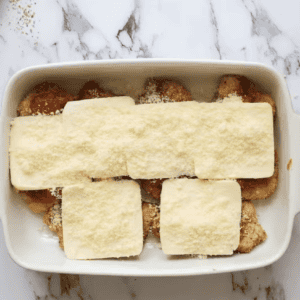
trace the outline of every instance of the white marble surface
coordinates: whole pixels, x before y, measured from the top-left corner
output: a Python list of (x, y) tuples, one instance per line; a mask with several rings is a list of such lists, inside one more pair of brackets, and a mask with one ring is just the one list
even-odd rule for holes
[[(288, 0), (275, 2), (271, 0), (207, 0), (203, 1), (189, 0), (155, 0), (151, 1), (133, 0), (120, 1), (72, 0), (1, 0), (0, 5), (0, 95), (2, 95), (9, 78), (17, 71), (25, 67), (40, 64), (67, 61), (99, 59), (154, 57), (230, 59), (262, 62), (273, 66), (282, 73), (285, 74), (295, 110), (300, 114), (300, 2), (296, 0)], [(3, 235), (2, 224), (0, 230), (0, 299), (169, 299), (248, 299), (265, 300), (300, 299), (300, 218), (298, 214), (295, 219), (291, 241), (288, 250), (280, 260), (269, 267), (230, 274), (226, 274), (172, 278), (141, 278), (86, 276), (70, 276), (55, 274), (40, 273), (23, 269), (14, 263), (8, 255)]]

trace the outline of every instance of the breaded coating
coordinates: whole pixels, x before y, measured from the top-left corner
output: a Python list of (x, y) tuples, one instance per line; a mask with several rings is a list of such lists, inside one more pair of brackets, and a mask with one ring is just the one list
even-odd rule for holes
[(262, 226), (259, 224), (256, 213), (256, 209), (251, 201), (242, 201), (242, 215), (240, 228), (240, 242), (236, 252), (247, 253), (251, 251), (255, 247), (267, 239), (267, 235)]
[(57, 200), (57, 202), (50, 208), (48, 210), (44, 215), (43, 218), (43, 222), (48, 226), (51, 231), (56, 232), (59, 238), (59, 244), (60, 248), (64, 249), (63, 238), (62, 216), (61, 201), (62, 200)]
[[(54, 205), (58, 198), (57, 197), (54, 193), (47, 189), (48, 190), (36, 190), (24, 191), (16, 190), (18, 194), (20, 194), (23, 199), (27, 204), (30, 209), (35, 213), (39, 213), (44, 212), (49, 208)], [(60, 194), (61, 196), (61, 192), (60, 190)]]
[(183, 86), (175, 82), (170, 81), (166, 81), (162, 86), (162, 88), (161, 92), (162, 98), (166, 99), (168, 98), (173, 102), (179, 102), (188, 101), (192, 101), (192, 97), (190, 92), (186, 90)]
[(221, 81), (217, 89), (219, 98), (223, 99), (223, 98), (227, 97), (231, 94), (236, 94), (240, 96), (242, 96), (244, 93), (239, 78), (236, 77), (238, 76), (231, 76), (227, 75), (223, 77), (222, 76)]
[(79, 92), (78, 97), (80, 100), (85, 99), (102, 98), (113, 97), (116, 95), (109, 91), (105, 91), (99, 87), (99, 85), (94, 81), (90, 81), (86, 83), (85, 83), (81, 90)]
[(237, 180), (241, 187), (243, 199), (248, 200), (256, 200), (265, 199), (269, 197), (275, 192), (278, 182), (279, 177), (278, 154), (276, 150), (275, 151), (275, 164), (274, 173), (271, 177), (267, 178), (253, 179), (239, 179)]
[(248, 99), (246, 96), (251, 85), (252, 86), (253, 84), (246, 77), (237, 75), (226, 75), (221, 78), (220, 83), (217, 89), (217, 97), (222, 99), (229, 96), (231, 94), (235, 94), (243, 97), (243, 102), (251, 102), (251, 99)]
[(72, 101), (78, 99), (73, 95), (68, 93), (58, 85), (53, 83), (43, 82), (35, 87), (28, 95), (24, 100), (22, 100), (17, 109), (18, 116), (26, 116), (42, 114), (43, 115), (52, 115), (56, 114), (61, 113), (63, 109), (67, 102)]
[(156, 205), (150, 203), (144, 202), (142, 204), (143, 223), (143, 235), (144, 239), (146, 239), (153, 225), (153, 221), (158, 212)]
[(176, 82), (170, 80), (164, 79), (155, 79), (151, 78), (146, 82), (143, 94), (139, 98), (139, 103), (141, 104), (162, 103), (175, 102), (192, 101), (191, 93), (180, 84)]
[(160, 199), (160, 196), (162, 188), (162, 184), (165, 179), (153, 179), (149, 180), (140, 180), (141, 182), (141, 187), (150, 195), (154, 198), (156, 199)]
[(152, 231), (153, 235), (160, 239), (160, 213), (159, 211), (155, 217), (154, 216), (152, 227)]

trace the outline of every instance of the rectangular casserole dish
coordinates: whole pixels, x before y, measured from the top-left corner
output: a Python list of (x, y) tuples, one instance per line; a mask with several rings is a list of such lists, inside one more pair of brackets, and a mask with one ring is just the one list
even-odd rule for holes
[[(300, 210), (299, 193), (299, 149), (300, 118), (292, 109), (290, 98), (283, 76), (272, 68), (258, 63), (204, 60), (144, 59), (139, 60), (117, 60), (62, 63), (31, 67), (20, 71), (13, 76), (8, 83), (4, 94), (1, 117), (1, 186), (0, 215), (2, 220), (7, 248), (14, 261), (23, 267), (39, 271), (81, 274), (134, 276), (175, 276), (208, 274), (237, 271), (261, 267), (271, 264), (280, 258), (288, 247), (291, 235), (294, 217)], [(16, 116), (16, 107), (33, 86), (44, 81), (56, 82), (75, 95), (86, 81), (93, 79), (100, 83), (101, 87), (112, 90), (116, 94), (125, 94), (137, 99), (137, 95), (141, 93), (145, 79), (152, 76), (173, 78), (182, 82), (191, 92), (194, 99), (209, 102), (216, 90), (218, 78), (225, 74), (237, 74), (247, 76), (264, 92), (271, 94), (277, 105), (277, 113), (275, 125), (275, 146), (279, 155), (279, 182), (276, 191), (269, 199), (254, 202), (260, 222), (268, 234), (268, 239), (248, 254), (237, 254), (227, 257), (216, 257), (202, 260), (198, 258), (176, 258), (166, 256), (158, 246), (156, 240), (149, 238), (145, 244), (142, 254), (137, 258), (120, 260), (116, 259), (94, 260), (84, 261), (68, 260), (58, 245), (58, 239), (42, 224), (42, 215), (32, 213), (26, 205), (14, 191), (9, 178), (9, 158), (8, 154), (10, 122)], [(289, 172), (286, 165), (291, 157), (293, 161), (293, 167)]]

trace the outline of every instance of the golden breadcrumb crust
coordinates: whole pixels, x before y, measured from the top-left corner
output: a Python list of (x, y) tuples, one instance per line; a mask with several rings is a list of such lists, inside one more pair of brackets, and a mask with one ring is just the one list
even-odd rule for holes
[(248, 253), (254, 248), (261, 243), (267, 239), (267, 235), (262, 226), (259, 224), (256, 213), (256, 209), (251, 201), (242, 201), (242, 215), (240, 227), (240, 240), (239, 245), (236, 252), (244, 253)]
[(155, 217), (154, 216), (152, 227), (152, 231), (153, 235), (160, 239), (160, 213), (159, 211)]
[(150, 195), (154, 198), (156, 199), (160, 199), (160, 196), (162, 188), (162, 184), (165, 179), (152, 179), (150, 180), (141, 180), (141, 187)]
[(146, 239), (153, 226), (153, 221), (157, 214), (158, 214), (158, 210), (156, 205), (150, 203), (144, 202), (142, 204), (143, 223), (143, 235), (144, 239)]
[(141, 104), (162, 103), (175, 102), (192, 101), (192, 96), (190, 92), (184, 87), (180, 84), (176, 82), (170, 80), (164, 79), (158, 79), (152, 78), (146, 81), (143, 94), (139, 98), (139, 103)]
[(58, 85), (53, 83), (44, 82), (32, 88), (33, 89), (24, 100), (22, 100), (17, 109), (18, 116), (26, 116), (42, 114), (43, 115), (52, 115), (56, 114), (61, 113), (67, 102), (76, 100), (78, 98), (73, 95), (67, 92)]

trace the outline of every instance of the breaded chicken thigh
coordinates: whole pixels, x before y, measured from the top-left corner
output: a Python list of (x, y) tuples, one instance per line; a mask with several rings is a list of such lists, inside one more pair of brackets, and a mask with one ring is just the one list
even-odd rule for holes
[(266, 240), (267, 236), (265, 231), (258, 221), (256, 213), (256, 209), (251, 201), (242, 201), (242, 215), (240, 227), (240, 242), (238, 247), (236, 251), (242, 253), (248, 253), (254, 248), (261, 243)]
[(76, 100), (77, 98), (73, 95), (67, 92), (62, 88), (58, 85), (54, 83), (43, 82), (33, 88), (33, 89), (24, 100), (22, 100), (17, 109), (18, 116), (26, 116), (42, 114), (43, 115), (53, 115), (57, 113), (61, 113), (67, 102)]

